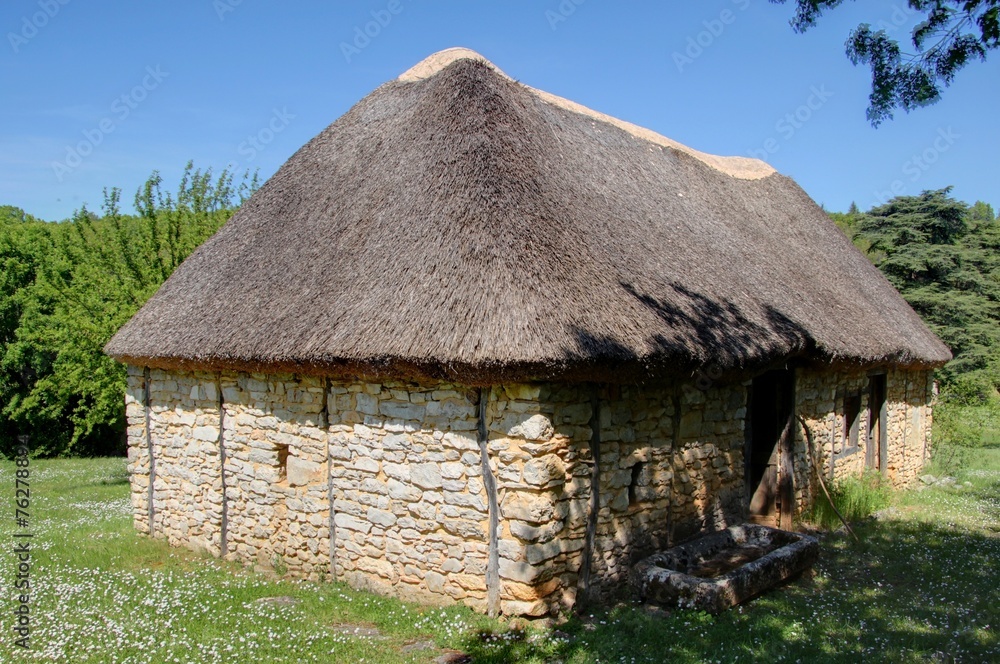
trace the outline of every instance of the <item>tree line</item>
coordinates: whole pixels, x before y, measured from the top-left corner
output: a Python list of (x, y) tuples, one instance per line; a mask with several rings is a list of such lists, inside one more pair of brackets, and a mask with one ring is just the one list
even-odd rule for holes
[(123, 214), (120, 189), (105, 190), (100, 215), (83, 207), (67, 221), (55, 223), (40, 220), (18, 208), (0, 205), (0, 453), (11, 456), (19, 435), (30, 435), (31, 453), (42, 456), (123, 454), (125, 450), (124, 367), (101, 352), (106, 342), (143, 304), (182, 261), (224, 223), (257, 186), (256, 176), (245, 175), (237, 184), (228, 170), (217, 176), (188, 164), (176, 192), (165, 191), (160, 175), (154, 172), (134, 195), (134, 213)]
[[(154, 172), (134, 195), (134, 213), (124, 214), (119, 189), (106, 189), (100, 215), (83, 208), (66, 222), (44, 222), (15, 207), (0, 207), (0, 453), (11, 457), (19, 435), (30, 435), (33, 453), (40, 456), (122, 454), (125, 450), (125, 368), (102, 353), (103, 346), (190, 253), (222, 226), (257, 187), (257, 179), (246, 174), (237, 184), (228, 170), (217, 176), (188, 165), (175, 193), (165, 192), (160, 176)], [(945, 399), (958, 403), (995, 402), (1000, 381), (1000, 221), (988, 203), (967, 204), (950, 197), (950, 188), (897, 198), (863, 213), (853, 205), (848, 212), (830, 215), (952, 350), (956, 358), (937, 373)]]
[(981, 201), (971, 205), (952, 198), (950, 188), (925, 192), (917, 196), (900, 196), (862, 213), (853, 204), (847, 213), (834, 213), (830, 216), (880, 270), (936, 334), (952, 349), (955, 358), (937, 373), (944, 398), (955, 403), (970, 405), (991, 403), (996, 400), (1000, 377), (1000, 221), (990, 205)]

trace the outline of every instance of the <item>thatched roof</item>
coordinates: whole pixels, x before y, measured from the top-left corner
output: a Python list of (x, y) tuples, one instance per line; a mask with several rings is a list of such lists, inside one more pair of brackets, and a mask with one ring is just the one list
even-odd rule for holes
[(515, 82), (471, 51), (453, 49), (433, 56), (404, 75), (379, 87), (297, 152), (217, 233), (184, 262), (154, 296), (108, 344), (105, 352), (125, 362), (152, 366), (304, 371), (450, 379), (475, 385), (511, 379), (642, 380), (707, 366), (723, 371), (760, 367), (793, 355), (861, 363), (941, 364), (951, 354), (880, 274), (796, 184), (757, 160), (706, 156), (658, 135)]

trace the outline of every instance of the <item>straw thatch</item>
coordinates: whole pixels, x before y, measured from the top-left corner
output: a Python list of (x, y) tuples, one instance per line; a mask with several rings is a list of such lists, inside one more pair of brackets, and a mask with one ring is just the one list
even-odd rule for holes
[(151, 366), (310, 371), (456, 380), (471, 384), (517, 379), (634, 380), (707, 366), (723, 371), (762, 366), (792, 356), (866, 363), (941, 364), (951, 355), (890, 285), (793, 181), (750, 159), (708, 157), (654, 134), (515, 83), (478, 56), (451, 51), (378, 88), (293, 155), (214, 237), (197, 250), (105, 348), (122, 361)]

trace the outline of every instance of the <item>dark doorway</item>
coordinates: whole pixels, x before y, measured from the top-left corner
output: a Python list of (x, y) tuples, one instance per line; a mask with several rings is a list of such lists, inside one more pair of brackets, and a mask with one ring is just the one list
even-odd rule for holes
[(795, 379), (793, 370), (774, 370), (757, 377), (752, 381), (747, 424), (746, 475), (749, 500), (749, 517), (752, 522), (790, 528), (794, 504), (793, 463), (794, 419), (794, 391)]
[(887, 466), (887, 442), (886, 437), (887, 413), (886, 374), (870, 375), (869, 384), (868, 434), (866, 449), (866, 467), (884, 472)]

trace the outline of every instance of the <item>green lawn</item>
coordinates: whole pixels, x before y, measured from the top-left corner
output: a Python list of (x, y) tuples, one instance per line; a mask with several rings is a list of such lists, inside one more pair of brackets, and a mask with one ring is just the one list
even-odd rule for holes
[[(141, 537), (132, 532), (125, 462), (121, 459), (32, 461), (33, 609), (30, 651), (14, 647), (13, 623), (15, 559), (8, 544), (0, 554), (0, 578), (7, 602), (0, 619), (0, 661), (109, 662), (432, 662), (450, 649), (472, 654), (474, 662), (704, 662), (804, 661), (973, 662), (1000, 661), (1000, 445), (992, 441), (970, 454), (956, 477), (966, 488), (932, 488), (895, 495), (891, 518), (856, 524), (860, 544), (838, 535), (826, 536), (816, 572), (718, 617), (683, 610), (653, 617), (637, 607), (621, 606), (572, 618), (554, 629), (532, 626), (523, 631), (460, 608), (428, 609), (350, 590), (342, 585), (276, 580), (259, 571), (222, 562)], [(13, 542), (14, 464), (1, 462), (0, 491), (9, 503), (0, 530), (4, 543)], [(290, 603), (267, 602), (274, 597), (293, 597)]]

